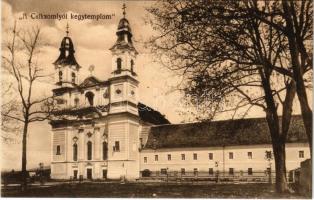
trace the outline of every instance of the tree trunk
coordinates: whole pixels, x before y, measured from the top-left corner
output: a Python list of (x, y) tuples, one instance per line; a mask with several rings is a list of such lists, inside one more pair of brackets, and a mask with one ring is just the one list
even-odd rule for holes
[(22, 148), (22, 183), (21, 188), (23, 191), (27, 189), (27, 168), (26, 170), (27, 162), (27, 140), (28, 126), (28, 122), (25, 122), (24, 125), (23, 131)]
[(285, 157), (285, 144), (280, 142), (280, 145), (279, 142), (274, 145), (273, 143), (274, 156), (275, 162), (276, 180), (276, 191), (277, 193), (281, 193), (286, 192), (288, 188), (286, 176)]

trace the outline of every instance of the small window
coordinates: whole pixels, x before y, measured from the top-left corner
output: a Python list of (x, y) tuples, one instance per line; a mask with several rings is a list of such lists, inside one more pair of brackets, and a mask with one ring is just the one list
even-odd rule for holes
[(194, 153), (193, 155), (193, 159), (196, 160), (197, 160), (197, 153)]
[(185, 154), (181, 154), (181, 160), (185, 160)]
[(229, 175), (234, 175), (234, 168), (229, 168)]
[(63, 75), (62, 71), (59, 71), (59, 82), (62, 82), (63, 76)]
[(61, 149), (60, 145), (57, 145), (56, 148), (56, 155), (61, 155)]
[(120, 71), (121, 71), (122, 65), (122, 59), (121, 58), (117, 58), (117, 70)]
[(248, 168), (248, 175), (253, 175), (253, 171), (252, 168)]
[(229, 152), (229, 159), (233, 159), (234, 157), (233, 152)]
[(299, 151), (299, 158), (304, 158), (304, 151)]
[(147, 163), (147, 157), (144, 157), (144, 163)]
[(75, 83), (76, 77), (76, 75), (73, 71), (71, 75), (72, 75), (72, 83)]
[(185, 175), (185, 168), (181, 168), (181, 175)]
[(77, 107), (79, 104), (79, 98), (75, 98), (74, 101), (74, 105)]
[(213, 153), (209, 153), (208, 156), (209, 154), (209, 160), (213, 160)]
[(131, 72), (134, 72), (134, 61), (132, 59), (130, 65), (131, 63)]
[(161, 172), (162, 175), (166, 175), (167, 173), (167, 169), (163, 168), (162, 167)]
[(268, 159), (272, 159), (272, 152), (270, 151), (266, 151), (266, 158)]
[(193, 172), (194, 176), (197, 176), (198, 174), (198, 169), (196, 168), (194, 168)]
[(170, 162), (171, 158), (171, 154), (168, 154), (168, 159)]
[(155, 155), (155, 161), (158, 161), (158, 155)]
[(252, 152), (248, 152), (248, 159), (252, 159)]
[(118, 152), (119, 150), (120, 152), (120, 145), (119, 141), (115, 141), (114, 151)]
[(209, 175), (213, 175), (214, 173), (213, 168), (209, 168)]

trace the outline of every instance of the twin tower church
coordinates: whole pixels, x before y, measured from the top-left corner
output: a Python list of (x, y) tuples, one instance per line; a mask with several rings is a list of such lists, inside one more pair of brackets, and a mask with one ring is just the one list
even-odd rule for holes
[(117, 39), (115, 43), (110, 49), (112, 56), (112, 73), (108, 80), (98, 80), (94, 75), (87, 78), (82, 82), (78, 82), (81, 67), (75, 58), (75, 51), (73, 43), (67, 32), (67, 36), (62, 39), (60, 50), (60, 54), (58, 58), (54, 63), (56, 75), (56, 88), (52, 90), (55, 97), (59, 108), (51, 122), (53, 135), (52, 140), (52, 163), (51, 167), (52, 178), (61, 179), (78, 178), (80, 175), (87, 179), (98, 178), (120, 179), (121, 177), (129, 179), (134, 179), (139, 177), (139, 155), (143, 140), (140, 139), (140, 135), (143, 130), (143, 125), (160, 124), (170, 123), (161, 114), (139, 102), (138, 97), (138, 85), (139, 83), (136, 72), (136, 58), (138, 53), (133, 45), (131, 28), (128, 20), (124, 17), (119, 21), (117, 33)]
[[(59, 107), (50, 123), (52, 127), (52, 152), (51, 175), (52, 179), (75, 179), (80, 177), (84, 179), (121, 179), (134, 180), (139, 178), (143, 175), (143, 171), (156, 173), (162, 175), (174, 170), (182, 176), (189, 174), (197, 175), (212, 176), (218, 171), (232, 175), (241, 170), (248, 175), (269, 170), (269, 163), (274, 161), (265, 159), (265, 150), (271, 151), (271, 144), (266, 121), (262, 119), (250, 119), (221, 121), (206, 123), (172, 124), (162, 115), (157, 111), (139, 102), (139, 95), (136, 59), (138, 53), (132, 42), (132, 33), (129, 21), (124, 16), (119, 22), (116, 34), (117, 38), (110, 50), (112, 54), (111, 74), (107, 80), (100, 80), (93, 76), (89, 76), (83, 81), (79, 82), (80, 69), (83, 67), (76, 61), (74, 45), (68, 34), (61, 40), (60, 55), (54, 63), (56, 87), (52, 90)], [(295, 117), (289, 134), (287, 148), (288, 170), (298, 167), (300, 162), (309, 157), (309, 150), (301, 118)]]

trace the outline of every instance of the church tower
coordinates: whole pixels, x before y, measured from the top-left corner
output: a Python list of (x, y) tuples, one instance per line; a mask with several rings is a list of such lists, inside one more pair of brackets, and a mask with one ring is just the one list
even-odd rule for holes
[(108, 145), (109, 149), (108, 156), (108, 179), (117, 179), (124, 178), (129, 180), (133, 180), (139, 178), (139, 125), (138, 102), (138, 83), (136, 69), (136, 57), (138, 53), (134, 47), (132, 41), (132, 33), (129, 21), (126, 19), (125, 4), (123, 6), (123, 17), (119, 22), (116, 34), (117, 35), (117, 39), (114, 45), (110, 49), (112, 53), (112, 72), (110, 80), (110, 107), (108, 117)]
[(60, 88), (65, 87), (69, 88), (73, 87), (77, 85), (79, 81), (78, 79), (79, 75), (79, 70), (81, 67), (77, 62), (74, 55), (75, 52), (73, 43), (71, 39), (68, 35), (69, 35), (69, 25), (67, 24), (66, 36), (62, 40), (60, 48), (59, 47), (60, 54), (57, 60), (53, 63), (55, 66), (55, 81), (56, 85), (60, 87)]

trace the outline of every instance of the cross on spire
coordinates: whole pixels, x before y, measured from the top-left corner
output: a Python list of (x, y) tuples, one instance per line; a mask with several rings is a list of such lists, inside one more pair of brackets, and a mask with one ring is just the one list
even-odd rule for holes
[(123, 11), (123, 15), (125, 19), (126, 11), (125, 13), (126, 6), (124, 2), (123, 4), (123, 8), (122, 6)]
[(66, 30), (67, 28), (66, 33), (67, 38), (68, 37), (69, 31), (69, 24), (67, 22)]

